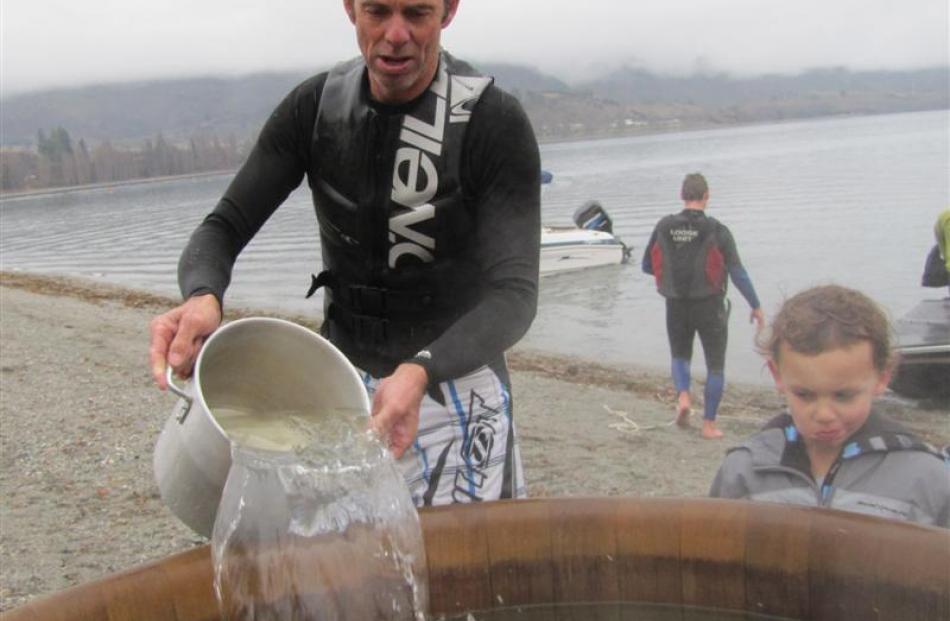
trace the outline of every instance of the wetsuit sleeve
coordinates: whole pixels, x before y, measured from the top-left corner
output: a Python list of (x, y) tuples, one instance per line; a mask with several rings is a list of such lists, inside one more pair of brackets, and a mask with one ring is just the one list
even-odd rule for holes
[(649, 240), (645, 247), (641, 265), (642, 271), (647, 274), (654, 275), (654, 271), (652, 261), (652, 249), (657, 237), (657, 230), (656, 227), (653, 231)]
[(263, 127), (253, 149), (216, 206), (192, 234), (179, 260), (178, 272), (180, 289), (184, 298), (211, 292), (223, 303), (224, 293), (230, 282), (233, 266), (239, 254), (277, 208), (300, 183), (307, 168), (309, 156), (309, 145), (322, 79), (318, 77), (301, 84), (278, 105)]
[(540, 241), (540, 157), (537, 142), (527, 117), (519, 103), (511, 96), (492, 85), (484, 92), (472, 116), (466, 135), (461, 167), (462, 187), (466, 204), (471, 206), (474, 216), (474, 242), (472, 246), (481, 276), (480, 283), (457, 283), (457, 287), (478, 286), (481, 292), (480, 300), (426, 348), (432, 356), (426, 365), (430, 381), (436, 382), (461, 376), (497, 359), (526, 333), (535, 315), (537, 306)]
[(719, 223), (718, 240), (730, 278), (752, 309), (760, 308), (760, 302), (752, 282), (739, 257), (734, 239), (728, 228)]
[(756, 309), (760, 307), (760, 302), (750, 278), (744, 267), (740, 264), (729, 267), (729, 274), (732, 281), (748, 303), (752, 309)]
[(719, 468), (712, 483), (709, 495), (715, 498), (741, 499), (749, 497), (750, 493), (747, 477), (752, 471), (751, 464), (751, 454), (746, 450), (739, 449), (730, 451)]

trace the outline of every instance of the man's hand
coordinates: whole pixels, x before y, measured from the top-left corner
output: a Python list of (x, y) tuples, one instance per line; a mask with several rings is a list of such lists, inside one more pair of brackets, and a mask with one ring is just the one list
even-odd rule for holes
[(756, 333), (760, 332), (764, 329), (765, 325), (765, 317), (761, 307), (751, 310), (750, 319), (750, 323), (755, 322), (756, 324)]
[(422, 366), (411, 363), (403, 363), (397, 367), (393, 374), (381, 380), (374, 395), (371, 416), (371, 426), (388, 444), (395, 458), (399, 459), (408, 447), (414, 442), (418, 430), (421, 401), (425, 395), (428, 379), (427, 372)]
[(153, 319), (150, 324), (150, 345), (149, 354), (151, 370), (155, 381), (162, 390), (167, 389), (166, 366), (170, 365), (179, 377), (184, 378), (190, 376), (199, 351), (205, 339), (220, 325), (222, 317), (221, 307), (216, 297), (210, 293), (190, 298), (179, 306)]

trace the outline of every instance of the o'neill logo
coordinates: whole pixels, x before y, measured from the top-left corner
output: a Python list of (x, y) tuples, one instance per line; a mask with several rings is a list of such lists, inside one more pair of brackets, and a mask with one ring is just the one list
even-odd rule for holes
[(466, 104), (477, 99), (483, 89), (490, 83), (490, 79), (452, 76), (452, 103), (448, 105), (450, 79), (443, 64), (429, 90), (435, 97), (435, 113), (431, 123), (409, 115), (405, 116), (400, 135), (400, 145), (395, 155), (391, 200), (408, 210), (388, 218), (389, 241), (388, 266), (394, 269), (402, 256), (409, 255), (425, 263), (434, 261), (436, 239), (414, 227), (435, 218), (435, 207), (431, 202), (439, 188), (439, 170), (435, 163), (442, 155), (447, 115), (449, 122), (467, 122), (471, 112), (465, 108)]

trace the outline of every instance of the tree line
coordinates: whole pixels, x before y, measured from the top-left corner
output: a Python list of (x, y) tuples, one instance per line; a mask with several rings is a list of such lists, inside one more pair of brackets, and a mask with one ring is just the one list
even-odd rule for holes
[(0, 191), (10, 192), (114, 182), (235, 169), (244, 161), (251, 146), (250, 141), (239, 141), (233, 134), (224, 140), (213, 134), (192, 136), (186, 141), (174, 143), (164, 138), (161, 133), (139, 145), (114, 145), (108, 140), (90, 147), (82, 137), (76, 142), (62, 126), (48, 131), (38, 130), (34, 148), (0, 148)]

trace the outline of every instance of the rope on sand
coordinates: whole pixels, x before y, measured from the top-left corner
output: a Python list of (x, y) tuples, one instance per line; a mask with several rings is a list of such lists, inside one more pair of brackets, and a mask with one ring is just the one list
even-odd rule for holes
[(609, 413), (621, 418), (623, 422), (610, 423), (608, 427), (617, 431), (634, 435), (644, 431), (652, 430), (673, 425), (676, 421), (671, 421), (661, 425), (642, 426), (628, 416), (626, 412), (612, 409), (608, 405), (603, 404), (604, 409)]

